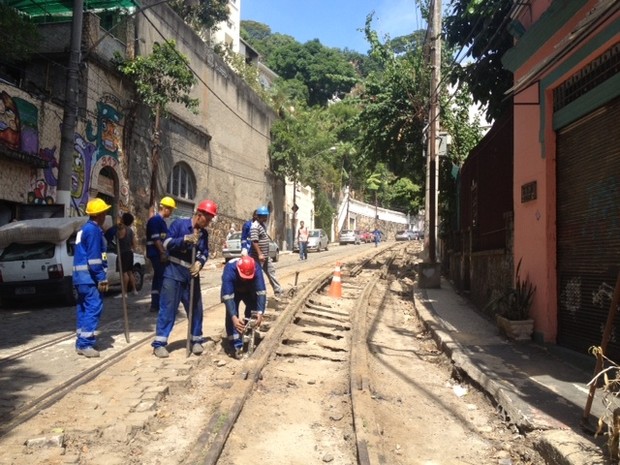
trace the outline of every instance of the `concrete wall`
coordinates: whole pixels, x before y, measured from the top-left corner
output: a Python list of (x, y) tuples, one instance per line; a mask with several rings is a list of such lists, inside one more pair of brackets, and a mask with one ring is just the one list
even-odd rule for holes
[[(128, 56), (150, 54), (155, 41), (175, 39), (179, 51), (189, 58), (191, 67), (198, 79), (191, 93), (201, 101), (196, 115), (177, 104), (172, 104), (161, 125), (161, 156), (156, 199), (167, 194), (166, 187), (173, 168), (180, 163), (186, 165), (195, 179), (195, 195), (176, 199), (190, 208), (207, 197), (219, 204), (218, 220), (213, 223), (211, 247), (219, 250), (231, 223), (241, 224), (259, 204), (269, 204), (273, 212), (269, 233), (277, 240), (284, 238), (284, 183), (272, 174), (268, 152), (271, 125), (276, 114), (164, 4), (147, 10), (122, 26), (116, 37), (106, 36), (95, 15), (86, 15), (84, 22), (83, 53), (84, 62), (81, 68), (79, 106), (72, 174), (72, 194), (73, 214), (79, 214), (89, 197), (104, 194), (111, 196), (116, 209), (135, 213), (138, 237), (143, 240), (143, 229), (153, 205), (149, 205), (153, 123), (150, 112), (133, 97), (131, 82), (117, 72), (109, 61), (111, 49), (125, 50)], [(42, 170), (0, 156), (0, 207), (9, 202), (26, 203), (55, 203), (60, 144), (60, 127), (63, 115), (66, 56), (56, 57), (57, 66), (49, 66), (50, 60), (33, 61), (25, 72), (27, 78), (21, 87), (2, 83), (0, 89), (9, 106), (15, 101), (28, 111), (29, 118), (21, 118), (20, 127), (25, 146), (16, 148), (49, 160), (50, 167)], [(70, 23), (55, 25), (46, 31), (48, 52), (65, 49), (69, 41)], [(0, 144), (9, 144), (14, 135), (0, 131)], [(118, 37), (128, 38), (124, 45)]]

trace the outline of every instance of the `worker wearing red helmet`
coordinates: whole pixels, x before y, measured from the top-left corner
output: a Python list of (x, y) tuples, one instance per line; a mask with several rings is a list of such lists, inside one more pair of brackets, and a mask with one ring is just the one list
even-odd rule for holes
[[(217, 214), (217, 206), (212, 200), (204, 200), (199, 204), (191, 218), (181, 218), (174, 221), (169, 228), (167, 236), (163, 244), (168, 256), (168, 265), (165, 267), (160, 297), (155, 339), (152, 343), (155, 355), (160, 358), (167, 358), (169, 354), (166, 348), (169, 336), (173, 328), (179, 303), (183, 303), (185, 310), (189, 315), (190, 283), (194, 280), (194, 291), (192, 307), (191, 336), (191, 349), (193, 354), (200, 355), (203, 351), (203, 337), (202, 333), (203, 309), (200, 288), (199, 273), (209, 256), (207, 227)], [(192, 263), (192, 248), (196, 249), (195, 259)]]
[(266, 288), (261, 266), (250, 256), (245, 255), (240, 258), (231, 260), (226, 264), (222, 275), (221, 300), (225, 305), (226, 309), (225, 326), (228, 339), (234, 351), (234, 355), (238, 358), (243, 348), (242, 334), (244, 330), (245, 322), (240, 317), (239, 307), (241, 302), (245, 304), (244, 316), (249, 319), (252, 311), (258, 311), (257, 327), (261, 324), (266, 305)]

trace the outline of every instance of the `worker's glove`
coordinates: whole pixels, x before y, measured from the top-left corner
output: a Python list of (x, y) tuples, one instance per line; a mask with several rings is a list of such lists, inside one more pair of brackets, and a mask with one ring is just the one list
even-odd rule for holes
[(102, 281), (100, 281), (97, 286), (99, 291), (102, 293), (106, 293), (107, 292), (109, 288), (108, 281), (106, 280)]
[(195, 261), (193, 265), (191, 266), (189, 270), (192, 277), (197, 277), (199, 274), (201, 270), (203, 265), (202, 264), (200, 261)]
[(160, 262), (163, 264), (168, 263), (169, 260), (168, 255), (167, 253), (163, 252), (161, 253), (160, 254)]
[(248, 250), (246, 248), (242, 248), (241, 253), (242, 258), (243, 256), (247, 256), (248, 254)]
[(198, 235), (194, 234), (188, 234), (184, 236), (184, 240), (185, 244), (190, 245), (194, 245), (198, 243)]

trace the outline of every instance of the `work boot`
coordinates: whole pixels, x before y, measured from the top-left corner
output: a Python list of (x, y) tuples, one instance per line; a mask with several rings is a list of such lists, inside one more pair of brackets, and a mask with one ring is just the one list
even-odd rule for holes
[(82, 355), (88, 358), (93, 358), (100, 357), (100, 355), (99, 351), (98, 351), (92, 347), (81, 348), (77, 348), (76, 351), (78, 355)]
[(165, 347), (164, 346), (155, 347), (153, 352), (156, 357), (161, 358), (167, 358), (169, 357), (169, 353)]
[(200, 355), (202, 354), (204, 350), (202, 345), (199, 343), (194, 343), (192, 346), (192, 353), (195, 355)]

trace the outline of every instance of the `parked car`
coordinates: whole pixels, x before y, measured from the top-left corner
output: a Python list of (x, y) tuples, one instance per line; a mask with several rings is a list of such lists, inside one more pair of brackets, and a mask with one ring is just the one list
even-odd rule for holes
[(360, 238), (362, 242), (366, 243), (370, 243), (374, 241), (374, 236), (371, 232), (367, 231), (364, 231), (360, 233)]
[[(320, 252), (322, 250), (328, 250), (329, 239), (326, 232), (321, 229), (309, 229), (309, 233), (307, 250)], [(296, 238), (293, 245), (293, 252), (299, 252), (299, 244)]]
[(322, 250), (328, 250), (329, 239), (326, 232), (321, 229), (312, 229), (309, 231), (308, 246), (308, 251), (315, 251), (319, 252)]
[[(60, 298), (70, 305), (75, 303), (75, 292), (72, 281), (72, 272), (76, 233), (87, 220), (86, 216), (77, 218), (64, 218), (40, 220), (30, 220), (12, 223), (1, 228), (3, 240), (1, 244), (4, 248), (0, 250), (0, 298), (3, 302), (14, 302), (30, 300)], [(120, 276), (117, 270), (116, 243), (109, 243), (107, 253), (108, 264), (107, 278), (110, 285), (121, 285)], [(134, 264), (133, 269), (137, 290), (141, 289), (144, 281), (145, 259), (142, 254), (134, 253)], [(21, 234), (20, 238), (14, 234)]]
[(351, 230), (342, 230), (339, 235), (339, 245), (354, 244), (360, 244), (361, 242), (359, 231)]
[[(225, 242), (225, 244), (222, 250), (222, 254), (225, 260), (228, 261), (234, 258), (237, 258), (241, 256), (241, 232), (236, 232), (231, 235)], [(279, 259), (279, 252), (280, 254), (279, 246), (271, 239), (269, 246), (269, 256), (273, 262), (277, 262)]]
[(412, 230), (405, 230), (401, 231), (397, 231), (395, 238), (396, 241), (409, 241), (417, 239), (417, 237)]

